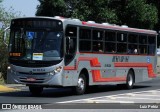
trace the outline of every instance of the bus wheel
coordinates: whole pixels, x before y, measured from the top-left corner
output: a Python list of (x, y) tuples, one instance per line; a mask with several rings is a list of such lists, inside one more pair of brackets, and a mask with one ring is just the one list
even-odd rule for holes
[(86, 89), (86, 77), (82, 74), (81, 74), (78, 79), (77, 86), (73, 88), (75, 89), (73, 89), (75, 94), (80, 95), (84, 94), (84, 93)]
[(132, 89), (134, 84), (134, 76), (132, 75), (134, 75), (132, 71), (130, 70), (128, 73), (127, 77), (126, 84), (127, 89)]
[(32, 94), (32, 95), (37, 96), (38, 96), (42, 93), (43, 89), (43, 87), (31, 86), (29, 86), (29, 89)]

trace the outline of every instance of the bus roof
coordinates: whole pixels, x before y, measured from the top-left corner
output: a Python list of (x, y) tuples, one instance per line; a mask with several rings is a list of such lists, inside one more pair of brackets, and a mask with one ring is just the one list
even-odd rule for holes
[[(107, 29), (120, 31), (124, 31), (136, 33), (150, 34), (154, 35), (158, 35), (156, 31), (152, 30), (143, 29), (133, 28), (129, 27), (125, 25), (120, 26), (118, 25), (106, 23), (99, 24), (101, 23), (95, 23), (94, 21), (90, 21), (86, 22), (87, 21), (81, 21), (78, 19), (66, 18), (58, 16), (53, 17), (37, 16), (35, 17), (30, 17), (16, 18), (17, 19), (23, 19), (27, 18), (25, 19), (29, 18), (27, 19), (32, 18), (32, 19), (34, 18), (45, 19), (43, 18), (48, 19), (52, 19), (61, 20), (63, 23), (73, 25), (85, 26), (90, 27), (98, 28)], [(15, 20), (14, 18), (13, 20)]]

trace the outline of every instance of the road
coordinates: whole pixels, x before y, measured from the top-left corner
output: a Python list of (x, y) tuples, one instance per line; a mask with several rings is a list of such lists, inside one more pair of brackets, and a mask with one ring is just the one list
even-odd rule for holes
[[(37, 96), (37, 97), (31, 95), (27, 87), (22, 87), (20, 91), (3, 93), (0, 93), (0, 103), (41, 103), (48, 106), (50, 108), (63, 108), (74, 108), (103, 108), (104, 104), (106, 104), (109, 104), (108, 107), (109, 108), (125, 108), (129, 109), (129, 106), (128, 108), (124, 105), (122, 104), (139, 103), (143, 104), (146, 103), (157, 103), (160, 109), (160, 77), (157, 77), (157, 78), (151, 81), (144, 82), (135, 84), (134, 88), (131, 90), (126, 90), (118, 86), (112, 85), (101, 86), (94, 88), (93, 88), (85, 94), (83, 95), (78, 95), (80, 96), (73, 95), (71, 89), (65, 88), (46, 88), (41, 96)], [(116, 103), (117, 104), (121, 103), (123, 107), (119, 107), (119, 105), (116, 106), (115, 104), (111, 105), (112, 103)], [(67, 104), (73, 104), (68, 107), (65, 105), (69, 105)], [(98, 107), (98, 103), (103, 104), (99, 106)], [(108, 105), (104, 105), (106, 109)], [(89, 105), (90, 104), (95, 104), (93, 105)], [(85, 105), (87, 104), (90, 106)]]

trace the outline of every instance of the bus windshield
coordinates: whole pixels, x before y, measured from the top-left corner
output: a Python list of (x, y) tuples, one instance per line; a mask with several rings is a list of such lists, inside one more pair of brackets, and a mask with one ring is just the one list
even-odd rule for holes
[(11, 59), (22, 60), (38, 60), (40, 61), (59, 60), (62, 58), (63, 48), (62, 49), (63, 43), (63, 33), (62, 31), (58, 31), (50, 30), (52, 31), (42, 30), (25, 30), (22, 28), (18, 30), (14, 29), (11, 29), (11, 34), (9, 48), (9, 55)]

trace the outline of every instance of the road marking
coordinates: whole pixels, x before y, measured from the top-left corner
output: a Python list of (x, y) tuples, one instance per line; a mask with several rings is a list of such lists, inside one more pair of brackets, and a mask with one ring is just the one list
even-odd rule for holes
[[(110, 103), (114, 102), (115, 103), (135, 103), (132, 101), (122, 101), (110, 100), (91, 100), (87, 101), (87, 99), (85, 103), (93, 103), (91, 102), (96, 103), (108, 103), (106, 102)], [(76, 103), (78, 103), (77, 101)], [(81, 102), (80, 101), (80, 103), (81, 103)]]
[(156, 100), (160, 101), (160, 99), (150, 98), (145, 98), (133, 97), (118, 97), (117, 95), (116, 99), (122, 98), (127, 99), (132, 99), (143, 100), (141, 99), (146, 100)]
[[(127, 95), (127, 94), (131, 95), (132, 94), (133, 95), (134, 94), (138, 95), (136, 94), (149, 93), (150, 93), (154, 91), (159, 92), (160, 92), (160, 89), (155, 89), (157, 90), (151, 90), (136, 92), (126, 93), (113, 95), (105, 96), (100, 97), (88, 98), (76, 100), (67, 101), (59, 102), (56, 103), (66, 103), (79, 102), (83, 100), (93, 100), (106, 98), (110, 97), (111, 98), (118, 96)], [(124, 98), (126, 98), (125, 96)], [(131, 97), (130, 96), (130, 98), (131, 98)], [(154, 100), (155, 100), (155, 99), (154, 98)], [(159, 99), (158, 98), (158, 100), (159, 100)]]

